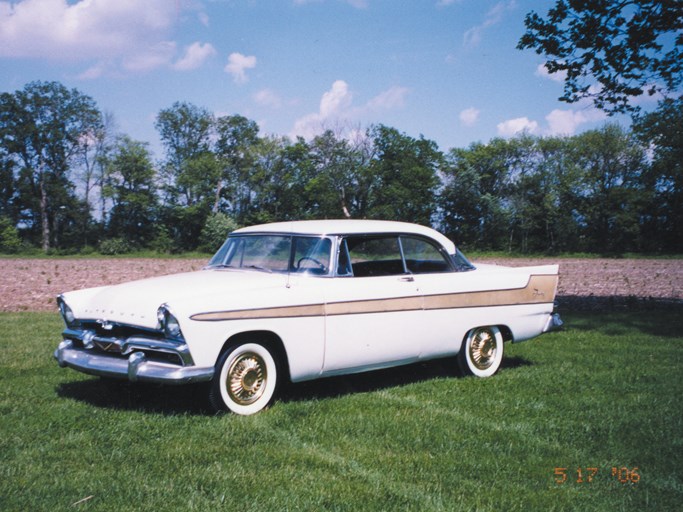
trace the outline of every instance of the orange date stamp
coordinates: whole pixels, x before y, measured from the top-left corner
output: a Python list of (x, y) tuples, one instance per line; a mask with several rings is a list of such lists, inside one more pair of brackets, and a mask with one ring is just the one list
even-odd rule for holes
[(597, 467), (578, 467), (574, 468), (562, 467), (554, 467), (554, 480), (557, 485), (570, 484), (570, 483), (581, 484), (589, 484), (595, 482), (599, 473), (601, 478), (606, 472), (608, 477), (622, 484), (637, 484), (641, 479), (640, 471), (638, 467), (633, 468), (612, 466), (610, 470), (602, 470)]

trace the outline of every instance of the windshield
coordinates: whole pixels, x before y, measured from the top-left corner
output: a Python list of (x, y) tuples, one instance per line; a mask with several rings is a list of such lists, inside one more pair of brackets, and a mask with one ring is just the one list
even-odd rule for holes
[(208, 267), (213, 268), (231, 268), (250, 269), (271, 272), (296, 272), (323, 275), (328, 273), (332, 243), (330, 239), (310, 236), (275, 235), (270, 234), (257, 234), (253, 235), (231, 235), (210, 261)]
[(475, 270), (476, 267), (471, 263), (459, 249), (456, 249), (455, 254), (451, 255), (453, 261), (456, 267), (457, 271), (461, 272)]

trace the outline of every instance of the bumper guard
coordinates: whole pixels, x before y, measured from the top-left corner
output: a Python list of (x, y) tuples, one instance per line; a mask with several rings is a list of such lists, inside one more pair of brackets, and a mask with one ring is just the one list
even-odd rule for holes
[(551, 332), (560, 330), (564, 324), (559, 314), (557, 313), (553, 313), (549, 315), (549, 316), (545, 326), (543, 330), (543, 333)]

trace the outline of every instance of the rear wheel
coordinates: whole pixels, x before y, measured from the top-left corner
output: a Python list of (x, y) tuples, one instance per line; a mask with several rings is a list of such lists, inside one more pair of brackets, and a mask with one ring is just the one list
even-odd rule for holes
[(245, 343), (234, 347), (222, 354), (216, 366), (216, 371), (211, 386), (210, 397), (211, 405), (218, 410), (225, 410), (242, 415), (249, 415), (261, 411), (271, 403), (275, 395), (279, 377), (276, 361), (270, 350), (259, 343)]
[(458, 361), (461, 369), (465, 375), (473, 375), (479, 377), (488, 377), (496, 373), (501, 364), (503, 355), (503, 337), (498, 327), (492, 326), (486, 326), (473, 329), (468, 333), (458, 355)]

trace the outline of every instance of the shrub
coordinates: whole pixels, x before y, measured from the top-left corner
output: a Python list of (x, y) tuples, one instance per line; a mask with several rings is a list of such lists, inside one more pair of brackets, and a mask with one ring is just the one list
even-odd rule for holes
[(232, 218), (223, 213), (217, 213), (208, 217), (200, 236), (200, 243), (199, 248), (203, 251), (213, 253), (223, 244), (228, 234), (239, 227)]
[(173, 252), (174, 246), (173, 240), (170, 235), (169, 230), (163, 225), (159, 224), (156, 228), (155, 237), (150, 245), (153, 250), (159, 253), (165, 253), (167, 254)]
[(11, 220), (6, 217), (0, 217), (0, 252), (8, 254), (18, 253), (22, 247), (22, 242), (20, 237), (18, 231), (11, 221)]
[(114, 255), (125, 254), (129, 253), (134, 249), (132, 245), (126, 240), (122, 238), (112, 238), (102, 241), (99, 245), (99, 252), (104, 255)]
[(83, 247), (77, 252), (82, 255), (92, 255), (97, 251), (94, 247), (90, 245), (87, 245)]

